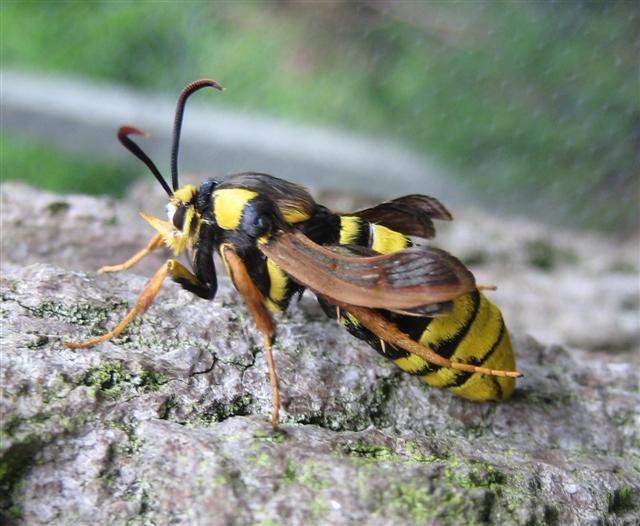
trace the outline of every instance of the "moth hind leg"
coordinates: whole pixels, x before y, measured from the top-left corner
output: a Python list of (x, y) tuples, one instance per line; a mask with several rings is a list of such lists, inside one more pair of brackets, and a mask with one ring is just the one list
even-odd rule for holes
[(515, 378), (521, 377), (523, 373), (513, 370), (493, 369), (460, 362), (454, 362), (439, 355), (429, 348), (417, 342), (401, 331), (391, 322), (372, 309), (342, 303), (332, 298), (333, 303), (337, 304), (344, 310), (349, 312), (357, 318), (358, 322), (379, 338), (385, 341), (420, 357), (428, 363), (451, 369), (459, 370), (469, 373), (477, 373), (491, 376)]

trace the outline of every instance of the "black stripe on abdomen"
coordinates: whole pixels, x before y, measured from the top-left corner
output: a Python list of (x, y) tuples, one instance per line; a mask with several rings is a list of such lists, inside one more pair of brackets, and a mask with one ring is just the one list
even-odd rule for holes
[[(439, 355), (447, 359), (451, 358), (475, 321), (480, 308), (481, 300), (479, 291), (472, 292), (473, 302), (472, 312), (465, 322), (460, 326), (458, 330), (451, 338), (437, 342), (431, 345), (431, 349)], [(427, 363), (423, 368), (410, 374), (417, 376), (421, 376), (438, 371), (443, 366)], [(409, 334), (413, 339), (419, 342), (424, 330), (418, 335)]]
[[(495, 341), (488, 351), (480, 358), (472, 358), (467, 361), (468, 364), (477, 366), (481, 366), (486, 363), (499, 347), (506, 333), (506, 328), (501, 316), (500, 318), (500, 329), (497, 337)], [(473, 375), (479, 373), (458, 372), (458, 374), (454, 380), (448, 384), (441, 387), (449, 390), (449, 388), (462, 387)]]

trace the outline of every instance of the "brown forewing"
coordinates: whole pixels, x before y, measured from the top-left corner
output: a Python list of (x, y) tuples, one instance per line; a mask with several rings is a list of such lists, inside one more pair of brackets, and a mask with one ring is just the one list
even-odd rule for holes
[(413, 247), (389, 254), (366, 257), (343, 255), (315, 243), (298, 231), (279, 231), (266, 243), (258, 245), (261, 251), (293, 279), (316, 293), (354, 305), (400, 311), (410, 311), (420, 306), (447, 302), (476, 288), (473, 275), (459, 260), (442, 250), (426, 247)]

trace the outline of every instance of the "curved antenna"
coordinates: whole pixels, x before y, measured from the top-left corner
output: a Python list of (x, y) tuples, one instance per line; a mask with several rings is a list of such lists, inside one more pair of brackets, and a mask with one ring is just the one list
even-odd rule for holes
[(188, 98), (191, 94), (200, 89), (207, 86), (212, 87), (222, 92), (224, 89), (220, 84), (213, 80), (209, 79), (201, 79), (187, 85), (182, 91), (177, 102), (174, 123), (171, 157), (171, 170), (173, 191), (177, 190), (179, 186), (178, 179), (178, 170), (177, 166), (180, 136), (185, 105)]
[(160, 183), (170, 197), (173, 193), (166, 181), (154, 163), (134, 141), (129, 138), (129, 135), (137, 135), (145, 137), (148, 135), (137, 128), (129, 126), (124, 126), (119, 128), (117, 136), (121, 144), (146, 165)]

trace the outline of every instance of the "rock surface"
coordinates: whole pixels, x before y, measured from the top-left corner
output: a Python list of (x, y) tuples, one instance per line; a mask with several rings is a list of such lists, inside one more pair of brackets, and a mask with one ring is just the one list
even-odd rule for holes
[[(392, 524), (640, 524), (640, 379), (634, 316), (625, 317), (627, 341), (618, 355), (540, 344), (524, 334), (530, 296), (501, 270), (529, 257), (507, 246), (516, 239), (541, 239), (539, 264), (528, 284), (549, 280), (546, 302), (553, 305), (554, 291), (586, 288), (588, 275), (614, 264), (603, 260), (608, 245), (600, 239), (598, 256), (572, 265), (548, 247), (559, 242), (520, 222), (517, 230), (497, 236), (498, 220), (463, 220), (446, 228), (441, 246), (478, 261), (480, 281), (500, 281), (497, 299), (512, 329), (519, 368), (526, 373), (511, 400), (500, 404), (474, 404), (427, 386), (400, 371), (326, 319), (310, 296), (278, 318), (278, 340), (274, 352), (280, 378), (283, 410), (281, 431), (273, 432), (268, 422), (272, 399), (259, 340), (246, 310), (225, 278), (213, 303), (200, 300), (168, 282), (147, 314), (117, 339), (88, 350), (67, 350), (61, 342), (99, 333), (119, 320), (162, 258), (153, 256), (128, 273), (100, 276), (93, 270), (102, 264), (123, 261), (144, 244), (150, 234), (143, 221), (136, 218), (138, 189), (128, 203), (80, 196), (56, 196), (17, 185), (2, 186), (2, 373), (0, 469), (0, 506), (5, 522), (20, 524)], [(633, 315), (635, 263), (629, 248), (608, 253), (621, 263), (602, 278), (607, 294), (599, 305), (590, 304), (592, 291), (584, 289), (584, 309), (596, 311), (609, 333), (598, 334), (611, 344), (618, 329), (606, 301)], [(574, 312), (551, 332), (575, 345), (567, 336), (581, 332), (569, 322), (580, 316)], [(585, 248), (568, 238), (561, 245), (581, 257)], [(499, 260), (494, 262), (485, 240), (493, 233)], [(553, 279), (564, 274), (582, 284), (567, 285)], [(145, 200), (145, 210), (158, 213), (155, 197)], [(511, 323), (513, 304), (524, 310), (515, 325)]]

